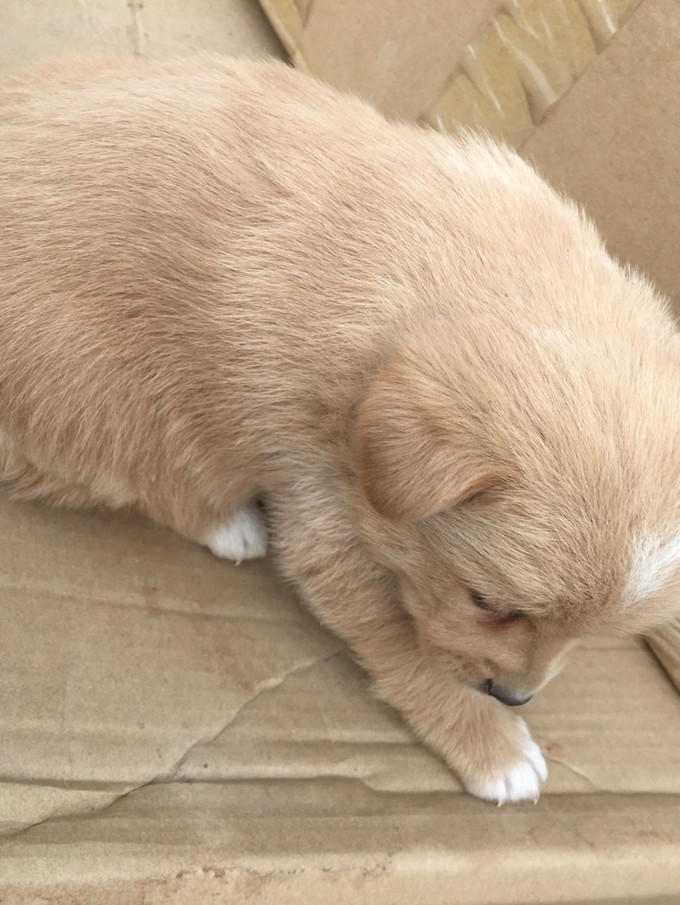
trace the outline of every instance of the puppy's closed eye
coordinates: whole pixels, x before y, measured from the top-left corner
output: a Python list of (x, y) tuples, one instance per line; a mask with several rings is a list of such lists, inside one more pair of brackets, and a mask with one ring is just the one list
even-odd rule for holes
[(486, 612), (497, 621), (506, 622), (511, 622), (521, 618), (523, 614), (518, 611), (513, 611), (503, 612), (499, 610), (493, 605), (480, 593), (472, 589), (469, 592), (471, 600), (476, 607)]
[(478, 592), (470, 588), (469, 594), (472, 601), (478, 608), (486, 611), (494, 613), (495, 611), (489, 602)]

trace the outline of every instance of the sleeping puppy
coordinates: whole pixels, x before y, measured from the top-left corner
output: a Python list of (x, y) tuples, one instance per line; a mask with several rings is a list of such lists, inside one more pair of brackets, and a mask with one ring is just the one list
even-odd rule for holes
[(454, 140), (407, 125), (390, 124), (370, 108), (278, 63), (240, 62), (205, 56), (162, 63), (89, 61), (54, 66), (6, 82), (0, 93), (0, 473), (9, 496), (69, 505), (131, 506), (233, 561), (265, 554), (268, 530), (279, 565), (320, 620), (345, 640), (372, 677), (375, 690), (458, 775), (472, 794), (500, 802), (537, 799), (547, 768), (524, 723), (508, 706), (525, 702), (557, 672), (568, 649), (590, 631), (639, 632), (677, 612), (680, 579), (680, 342), (662, 301), (642, 278), (611, 261), (592, 225), (510, 151), (479, 140)]

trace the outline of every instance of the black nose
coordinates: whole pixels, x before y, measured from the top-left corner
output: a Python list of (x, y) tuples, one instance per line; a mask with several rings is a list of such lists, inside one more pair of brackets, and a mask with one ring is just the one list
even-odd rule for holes
[(513, 691), (491, 680), (487, 680), (480, 688), (480, 690), (494, 697), (501, 702), (509, 706), (519, 706), (528, 702), (534, 696), (530, 694), (524, 694)]

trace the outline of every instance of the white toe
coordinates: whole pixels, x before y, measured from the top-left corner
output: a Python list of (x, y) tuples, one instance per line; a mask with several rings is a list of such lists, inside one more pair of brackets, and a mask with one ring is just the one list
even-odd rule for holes
[(548, 774), (546, 763), (539, 748), (531, 738), (527, 730), (525, 739), (522, 741), (519, 758), (502, 771), (488, 776), (468, 786), (470, 792), (485, 800), (495, 801), (499, 804), (523, 801), (538, 801), (542, 784), (546, 781)]
[(209, 532), (204, 541), (214, 555), (238, 563), (244, 560), (265, 556), (267, 549), (267, 530), (265, 521), (259, 509), (253, 505), (239, 511), (229, 521), (215, 527)]
[(540, 793), (541, 779), (534, 766), (530, 761), (519, 761), (508, 772), (506, 778), (506, 791), (505, 802), (513, 802), (526, 800), (537, 801)]
[(538, 745), (530, 739), (528, 748), (527, 749), (527, 757), (543, 784), (546, 781), (548, 776), (548, 771), (546, 762)]
[(504, 803), (507, 799), (507, 791), (505, 778), (502, 776), (498, 776), (485, 779), (473, 785), (467, 785), (468, 791), (476, 797), (489, 801), (495, 801), (499, 804)]

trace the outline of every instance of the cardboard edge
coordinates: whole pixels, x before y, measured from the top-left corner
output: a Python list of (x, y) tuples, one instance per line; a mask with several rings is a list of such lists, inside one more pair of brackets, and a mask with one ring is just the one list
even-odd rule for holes
[(655, 656), (668, 675), (675, 688), (680, 692), (680, 615), (671, 622), (648, 633), (645, 640)]
[[(298, 8), (293, 0), (259, 0), (260, 5), (294, 66), (304, 72), (310, 72), (299, 47), (304, 30), (304, 22)], [(281, 6), (285, 9), (283, 13)]]
[(462, 59), (443, 83), (438, 95), (421, 115), (420, 122), (442, 132), (454, 132), (463, 129), (481, 130), (518, 148), (522, 145), (584, 73), (596, 57), (604, 51), (643, 0), (574, 0), (573, 4), (561, 0), (518, 0), (506, 3), (493, 18), (478, 41), (468, 47)]

